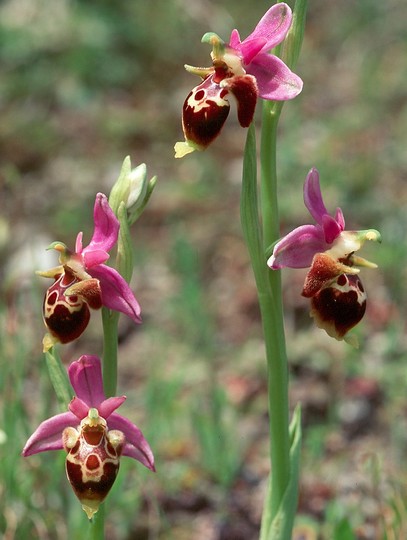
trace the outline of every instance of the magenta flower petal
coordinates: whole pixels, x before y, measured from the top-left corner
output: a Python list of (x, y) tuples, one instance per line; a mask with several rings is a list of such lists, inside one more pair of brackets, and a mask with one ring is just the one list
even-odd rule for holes
[[(150, 447), (139, 428), (128, 419), (114, 412), (126, 400), (125, 395), (104, 399), (100, 358), (84, 354), (80, 359), (70, 365), (68, 371), (71, 382), (78, 395), (71, 400), (68, 412), (54, 416), (42, 422), (28, 440), (22, 452), (25, 457), (36, 453), (51, 450), (65, 450), (67, 454), (66, 461), (66, 472), (69, 480), (89, 519), (97, 512), (99, 505), (106, 497), (116, 477), (119, 467), (121, 454), (139, 461), (150, 470), (155, 471), (154, 457)], [(98, 438), (91, 436), (97, 428)], [(78, 463), (83, 474), (77, 474)], [(97, 460), (92, 461), (90, 456), (97, 456)], [(69, 427), (74, 430), (64, 431)]]
[(261, 37), (260, 38), (250, 39), (246, 39), (243, 43), (239, 44), (236, 50), (238, 51), (243, 60), (245, 65), (250, 64), (254, 57), (261, 52), (266, 44), (267, 40)]
[[(186, 66), (189, 71), (203, 77), (204, 81), (199, 89), (195, 88), (188, 96), (184, 103), (182, 120), (185, 142), (178, 142), (175, 146), (176, 157), (182, 157), (195, 150), (203, 150), (215, 139), (224, 123), (229, 109), (227, 94), (228, 90), (236, 96), (239, 104), (238, 113), (239, 124), (243, 127), (248, 127), (253, 118), (252, 112), (259, 96), (267, 100), (283, 101), (293, 99), (302, 91), (303, 81), (285, 65), (283, 61), (268, 53), (286, 38), (292, 22), (292, 10), (286, 3), (278, 3), (270, 8), (258, 23), (252, 33), (242, 42), (238, 30), (234, 29), (226, 46), (215, 34), (209, 33), (204, 40), (212, 44), (212, 68), (197, 68)], [(213, 101), (206, 91), (205, 81), (211, 72), (220, 88), (221, 107), (214, 108)], [(250, 93), (250, 110), (248, 115), (243, 112), (244, 94), (248, 94), (249, 84), (245, 88), (237, 82), (248, 76), (254, 77), (256, 91)], [(213, 127), (213, 108), (216, 112), (216, 131)], [(208, 131), (215, 134), (210, 137), (204, 136)]]
[(71, 363), (68, 369), (69, 378), (77, 396), (90, 407), (98, 408), (101, 402), (105, 400), (100, 359), (96, 356), (88, 355), (83, 355), (78, 360)]
[(92, 277), (99, 279), (100, 283), (102, 299), (103, 305), (110, 309), (121, 312), (130, 317), (136, 323), (141, 323), (141, 309), (132, 291), (127, 283), (121, 275), (114, 269), (105, 265), (100, 265), (89, 270)]
[(301, 295), (311, 299), (311, 314), (317, 325), (337, 340), (345, 340), (357, 347), (357, 339), (353, 336), (349, 336), (348, 332), (362, 319), (366, 308), (366, 294), (354, 266), (376, 267), (376, 265), (355, 255), (366, 240), (380, 242), (380, 233), (373, 229), (361, 231), (346, 231), (344, 217), (341, 209), (337, 208), (334, 217), (327, 212), (321, 193), (318, 171), (314, 168), (309, 171), (304, 184), (304, 203), (317, 224), (298, 227), (289, 233), (275, 244), (272, 255), (267, 262), (268, 266), (274, 270), (286, 267), (297, 268), (309, 267)]
[(70, 426), (77, 427), (79, 423), (77, 418), (72, 412), (65, 412), (52, 417), (42, 422), (30, 437), (26, 443), (22, 452), (22, 455), (26, 457), (41, 452), (51, 450), (60, 450), (63, 448), (62, 439), (62, 433), (65, 428)]
[(151, 470), (155, 472), (154, 457), (150, 447), (139, 428), (128, 419), (114, 412), (109, 418), (109, 429), (117, 429), (124, 433), (126, 439), (126, 443), (122, 455), (134, 458)]
[(240, 35), (237, 29), (234, 29), (231, 34), (229, 42), (229, 46), (237, 50), (238, 50), (241, 44)]
[(86, 247), (82, 254), (83, 259), (85, 268), (89, 269), (95, 266), (105, 263), (109, 259), (109, 255), (106, 251), (100, 250), (96, 250), (86, 251)]
[(79, 232), (76, 239), (75, 248), (75, 253), (81, 254), (82, 253), (83, 245), (83, 232)]
[(339, 236), (342, 231), (341, 227), (333, 217), (327, 214), (322, 217), (322, 225), (324, 233), (325, 240), (327, 244), (332, 244), (335, 239)]
[(247, 40), (262, 38), (266, 40), (263, 50), (267, 51), (273, 48), (284, 40), (290, 28), (292, 19), (292, 12), (290, 7), (284, 3), (278, 3), (271, 7), (260, 20), (254, 30), (243, 43)]
[(114, 246), (117, 241), (120, 226), (119, 222), (109, 204), (106, 195), (98, 193), (95, 200), (94, 211), (94, 230), (92, 238), (88, 246), (83, 249), (83, 253), (100, 250), (107, 252)]
[(125, 396), (120, 396), (116, 397), (111, 397), (105, 400), (99, 405), (98, 409), (99, 413), (103, 418), (108, 419), (113, 412), (122, 405), (126, 398)]
[(81, 420), (84, 418), (88, 415), (89, 407), (90, 406), (81, 399), (77, 397), (74, 397), (71, 401), (68, 406), (69, 410), (79, 419), (77, 420)]
[(322, 225), (323, 216), (329, 214), (324, 204), (320, 187), (319, 178), (319, 174), (318, 169), (312, 168), (307, 175), (304, 186), (304, 201), (305, 205), (316, 222), (320, 225)]
[(335, 214), (335, 219), (342, 231), (345, 230), (345, 219), (342, 211), (341, 208), (337, 208)]
[(282, 238), (275, 246), (272, 255), (267, 262), (268, 266), (273, 269), (278, 269), (286, 267), (295, 268), (305, 268), (310, 266), (315, 253), (325, 251), (326, 244), (322, 229), (314, 225), (304, 225), (295, 229)]
[(274, 100), (279, 101), (293, 99), (301, 92), (303, 85), (301, 78), (291, 71), (282, 60), (275, 56), (265, 53), (260, 53), (255, 58), (247, 67), (247, 72), (256, 78), (260, 97), (267, 100)]

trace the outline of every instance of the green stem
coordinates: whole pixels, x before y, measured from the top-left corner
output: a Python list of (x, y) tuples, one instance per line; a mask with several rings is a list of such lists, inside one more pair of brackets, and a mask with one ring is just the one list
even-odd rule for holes
[[(103, 375), (103, 384), (106, 397), (111, 397), (116, 395), (117, 379), (118, 339), (118, 323), (119, 313), (112, 311), (103, 306), (102, 311), (103, 335), (103, 355), (102, 359)], [(104, 540), (105, 512), (104, 504), (102, 504), (93, 519), (91, 524), (89, 540)]]
[[(271, 294), (263, 300), (263, 325), (265, 337), (268, 371), (269, 418), (270, 426), (271, 482), (270, 521), (274, 518), (288, 485), (290, 477), (290, 458), (288, 380), (288, 366), (285, 341), (281, 283), (281, 274), (277, 271), (267, 271), (269, 288)], [(277, 144), (277, 127), (283, 103), (273, 103), (265, 101), (263, 105), (263, 111), (260, 154), (261, 174), (261, 201), (263, 225), (263, 246), (264, 250), (280, 237), (277, 183), (276, 152)]]
[(263, 210), (265, 219), (262, 232), (260, 224), (257, 194), (257, 175), (255, 134), (254, 127), (250, 126), (248, 134), (244, 157), (241, 206), (241, 215), (242, 227), (252, 264), (257, 288), (265, 342), (268, 370), (270, 429), (271, 481), (272, 485), (270, 500), (267, 496), (262, 526), (262, 535), (267, 534), (271, 523), (277, 512), (287, 488), (290, 477), (290, 450), (289, 429), (287, 357), (286, 357), (280, 282), (267, 267), (264, 252), (264, 246), (271, 236), (268, 228), (273, 225), (274, 219), (278, 219), (275, 201), (275, 178), (274, 168), (270, 165), (275, 154), (275, 149), (266, 154), (264, 146), (262, 153), (262, 158)]
[(116, 395), (117, 380), (118, 334), (118, 323), (119, 313), (103, 307), (102, 310), (103, 334), (103, 358), (102, 362), (103, 368), (103, 380), (106, 397), (111, 397)]
[(97, 512), (89, 523), (89, 529), (88, 540), (104, 540), (105, 538), (104, 530), (105, 518), (105, 509), (104, 504), (101, 504)]

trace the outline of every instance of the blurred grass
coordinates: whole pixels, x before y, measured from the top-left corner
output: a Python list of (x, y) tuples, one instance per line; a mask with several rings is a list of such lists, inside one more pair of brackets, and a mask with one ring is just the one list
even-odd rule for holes
[[(108, 538), (226, 539), (234, 521), (241, 524), (233, 539), (256, 537), (268, 464), (265, 380), (260, 324), (254, 286), (240, 230), (238, 208), (244, 130), (238, 129), (233, 109), (222, 135), (206, 153), (189, 156), (181, 162), (173, 160), (173, 144), (181, 138), (180, 112), (185, 96), (196, 81), (184, 71), (183, 64), (208, 65), (209, 50), (199, 39), (209, 29), (226, 38), (235, 26), (244, 38), (270, 5), (266, 2), (183, 0), (126, 1), (8, 0), (0, 4), (0, 278), (1, 282), (0, 389), (1, 429), (7, 437), (0, 447), (0, 533), (7, 538), (67, 538), (67, 527), (79, 539), (85, 519), (63, 476), (63, 456), (51, 453), (22, 460), (19, 454), (26, 439), (41, 420), (58, 411), (41, 356), (41, 292), (46, 284), (33, 278), (33, 270), (55, 265), (43, 249), (56, 238), (72, 246), (79, 225), (88, 239), (92, 228), (91, 213), (95, 191), (109, 191), (127, 154), (135, 165), (143, 160), (159, 180), (150, 205), (133, 232), (137, 258), (133, 285), (142, 305), (144, 324), (135, 330), (121, 320), (121, 388), (128, 396), (125, 414), (137, 422), (156, 452), (158, 472), (154, 476), (126, 459), (109, 499)], [(321, 538), (402, 538), (406, 527), (406, 484), (404, 461), (406, 447), (406, 290), (407, 166), (406, 151), (407, 6), (404, 1), (346, 0), (335, 2), (311, 1), (303, 51), (297, 69), (304, 81), (304, 93), (283, 109), (279, 157), (282, 233), (309, 219), (302, 203), (302, 183), (311, 165), (319, 168), (328, 208), (343, 207), (349, 229), (374, 227), (382, 232), (383, 245), (366, 247), (366, 257), (380, 264), (377, 271), (365, 271), (363, 279), (369, 296), (367, 316), (357, 331), (362, 345), (358, 353), (332, 341), (312, 326), (305, 301), (299, 297), (303, 273), (285, 272), (284, 280), (293, 405), (300, 398), (304, 405), (303, 503), (299, 510), (308, 518), (307, 531), (320, 529)], [(371, 379), (379, 386), (381, 402), (366, 401), (372, 410), (367, 429), (360, 435), (343, 415), (356, 401), (348, 396), (348, 382), (358, 377)], [(66, 364), (83, 353), (100, 353), (98, 314), (87, 334), (77, 343), (61, 350)], [(366, 452), (375, 454), (382, 464), (375, 482), (362, 464)]]

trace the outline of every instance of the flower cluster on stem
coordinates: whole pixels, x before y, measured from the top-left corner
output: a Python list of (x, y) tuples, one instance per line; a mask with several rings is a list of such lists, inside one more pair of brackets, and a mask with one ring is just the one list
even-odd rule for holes
[(272, 255), (268, 260), (268, 266), (274, 270), (287, 267), (294, 268), (309, 268), (302, 292), (303, 296), (311, 299), (311, 315), (319, 327), (325, 329), (328, 334), (338, 340), (345, 340), (357, 347), (356, 337), (347, 333), (362, 319), (366, 309), (366, 293), (359, 276), (360, 267), (376, 268), (376, 265), (355, 254), (367, 240), (381, 242), (380, 232), (373, 229), (357, 231), (345, 231), (345, 219), (341, 209), (337, 208), (333, 217), (328, 213), (322, 197), (318, 170), (313, 167), (307, 175), (304, 185), (304, 203), (316, 223), (303, 225), (290, 232), (275, 244)]
[(175, 157), (182, 157), (196, 150), (204, 150), (218, 136), (229, 114), (230, 104), (228, 99), (229, 93), (236, 99), (238, 120), (242, 127), (248, 127), (253, 120), (256, 104), (259, 97), (268, 100), (289, 100), (301, 93), (303, 82), (280, 58), (268, 52), (284, 40), (290, 28), (292, 20), (292, 11), (286, 3), (278, 3), (270, 8), (261, 19), (252, 33), (242, 42), (238, 30), (234, 29), (227, 44), (212, 32), (203, 35), (202, 41), (212, 45), (212, 66), (207, 68), (185, 66), (188, 71), (201, 77), (203, 81), (188, 94), (183, 106), (182, 123), (185, 141), (176, 143), (175, 148)]
[(48, 331), (43, 340), (44, 352), (58, 342), (67, 343), (79, 337), (87, 327), (90, 317), (90, 308), (98, 309), (104, 306), (112, 310), (124, 313), (136, 323), (141, 323), (140, 306), (126, 281), (117, 270), (105, 264), (109, 257), (109, 252), (117, 243), (120, 225), (118, 220), (110, 206), (106, 195), (97, 193), (94, 206), (94, 232), (88, 245), (83, 248), (82, 231), (77, 235), (75, 249), (72, 253), (63, 242), (55, 242), (49, 247), (59, 252), (59, 266), (46, 271), (36, 272), (41, 276), (51, 278), (55, 280), (46, 293), (43, 306), (43, 319)]
[(23, 456), (28, 456), (47, 451), (64, 449), (67, 453), (66, 470), (69, 480), (87, 515), (91, 519), (108, 493), (116, 477), (119, 467), (120, 456), (127, 456), (137, 460), (149, 469), (154, 471), (154, 458), (151, 449), (139, 428), (128, 419), (114, 412), (125, 402), (126, 396), (113, 397), (106, 399), (104, 391), (100, 358), (94, 356), (84, 355), (69, 365), (68, 373), (75, 395), (69, 404), (68, 412), (61, 413), (44, 420), (29, 438), (23, 449)]
[[(54, 282), (46, 291), (43, 306), (43, 317), (47, 332), (43, 340), (43, 347), (51, 380), (59, 401), (66, 404), (68, 411), (55, 415), (41, 423), (28, 440), (22, 452), (24, 456), (52, 450), (66, 450), (66, 473), (73, 489), (90, 521), (112, 487), (119, 469), (121, 455), (135, 459), (154, 472), (154, 457), (150, 447), (139, 428), (132, 421), (114, 412), (127, 398), (115, 395), (117, 376), (117, 326), (119, 313), (125, 314), (135, 323), (141, 323), (141, 308), (129, 285), (133, 268), (133, 260), (129, 227), (141, 214), (155, 186), (155, 178), (147, 181), (145, 164), (131, 170), (130, 158), (125, 158), (118, 180), (112, 190), (110, 200), (102, 193), (97, 193), (94, 205), (94, 230), (89, 244), (84, 247), (82, 231), (77, 235), (74, 252), (61, 242), (55, 242), (49, 247), (59, 252), (59, 266), (37, 273), (43, 277), (54, 278)], [(102, 309), (104, 350), (103, 365), (97, 356), (83, 355), (68, 367), (68, 378), (54, 345), (68, 343), (78, 338), (86, 330), (90, 317), (90, 309)], [(116, 268), (107, 265), (110, 251), (117, 246)], [(95, 529), (98, 537), (103, 537), (103, 513)], [(72, 399), (72, 389), (76, 393)]]

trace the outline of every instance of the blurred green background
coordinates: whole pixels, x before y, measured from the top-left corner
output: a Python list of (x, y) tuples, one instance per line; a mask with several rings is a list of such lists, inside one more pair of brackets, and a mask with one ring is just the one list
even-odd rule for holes
[[(133, 286), (142, 307), (144, 324), (136, 328), (121, 319), (119, 390), (129, 397), (121, 411), (140, 426), (156, 454), (156, 475), (124, 457), (119, 477), (108, 499), (107, 539), (250, 540), (257, 537), (268, 470), (266, 377), (262, 340), (255, 288), (239, 222), (240, 179), (245, 131), (238, 127), (234, 105), (222, 134), (208, 151), (173, 160), (173, 144), (182, 138), (180, 115), (183, 100), (198, 80), (184, 71), (183, 64), (209, 65), (209, 48), (199, 40), (210, 29), (226, 39), (235, 26), (245, 38), (271, 4), (266, 2), (194, 0), (2, 0), (0, 8), (0, 534), (6, 539), (82, 539), (87, 521), (65, 478), (63, 452), (44, 454), (25, 459), (19, 456), (25, 441), (42, 419), (59, 412), (41, 354), (41, 301), (47, 282), (34, 276), (34, 270), (53, 267), (57, 260), (44, 249), (57, 238), (72, 246), (79, 229), (90, 239), (95, 192), (109, 192), (125, 156), (130, 155), (134, 166), (145, 161), (150, 176), (158, 175), (158, 184), (149, 205), (134, 229), (135, 267)], [(379, 264), (379, 269), (362, 272), (368, 295), (367, 315), (357, 330), (361, 346), (358, 351), (334, 341), (312, 325), (307, 302), (300, 295), (305, 271), (286, 271), (283, 275), (292, 405), (302, 401), (304, 433), (300, 503), (294, 539), (401, 539), (407, 536), (407, 495), (405, 461), (407, 446), (406, 348), (407, 110), (407, 6), (404, 0), (310, 0), (303, 50), (296, 71), (305, 80), (302, 95), (284, 107), (280, 125), (279, 162), (282, 233), (310, 219), (302, 203), (302, 184), (311, 165), (320, 169), (322, 190), (329, 210), (342, 206), (349, 229), (378, 228), (384, 243), (366, 247), (364, 255)], [(60, 349), (66, 365), (84, 353), (101, 354), (100, 315), (95, 313), (88, 331), (76, 342)]]

